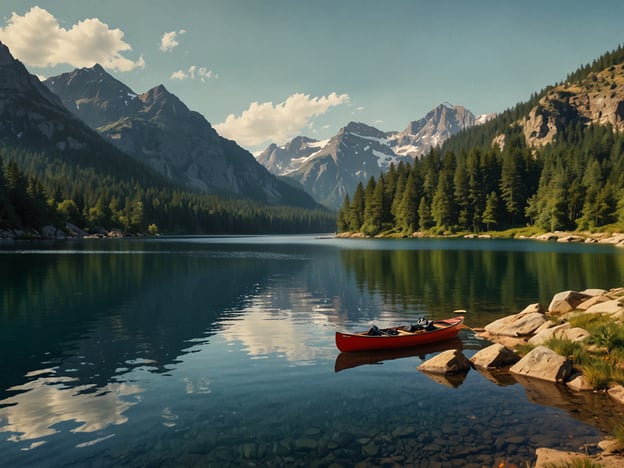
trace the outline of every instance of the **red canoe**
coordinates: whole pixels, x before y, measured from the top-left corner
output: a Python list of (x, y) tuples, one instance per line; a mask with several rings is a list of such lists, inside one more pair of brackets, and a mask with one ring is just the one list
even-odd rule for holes
[(354, 334), (338, 332), (335, 335), (336, 345), (340, 351), (345, 352), (371, 350), (392, 349), (423, 345), (450, 339), (457, 336), (464, 320), (463, 315), (447, 319), (431, 321), (423, 328), (411, 332), (412, 327), (403, 326), (381, 329), (374, 327), (370, 330)]

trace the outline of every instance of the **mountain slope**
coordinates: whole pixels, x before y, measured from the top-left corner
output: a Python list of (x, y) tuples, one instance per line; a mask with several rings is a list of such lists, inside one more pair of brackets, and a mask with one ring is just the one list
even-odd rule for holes
[(118, 148), (152, 168), (177, 185), (204, 193), (251, 198), (259, 202), (275, 205), (290, 205), (308, 207), (316, 207), (315, 203), (309, 195), (279, 180), (256, 161), (250, 153), (233, 142), (219, 136), (202, 115), (189, 109), (183, 102), (161, 85), (139, 95), (98, 66), (84, 68), (47, 79), (44, 83), (53, 92), (57, 94), (68, 109)]
[(8, 48), (0, 42), (0, 138), (4, 144), (37, 145), (45, 145), (52, 144), (60, 150), (67, 149), (79, 149), (85, 146), (83, 139), (89, 139), (93, 137), (91, 130), (67, 111), (62, 104), (59, 98), (42, 85), (39, 80), (28, 72), (21, 62), (13, 58)]
[(527, 101), (520, 103), (498, 115), (483, 125), (471, 128), (447, 140), (442, 147), (443, 151), (458, 151), (463, 148), (473, 148), (488, 149), (494, 147), (504, 150), (506, 143), (506, 135), (510, 128), (516, 127), (520, 128), (527, 144), (535, 150), (553, 142), (570, 125), (610, 124), (615, 129), (624, 130), (624, 47), (620, 46), (615, 50), (606, 53), (589, 64), (583, 66), (568, 75), (562, 83), (547, 87), (533, 94)]
[(123, 154), (101, 138), (97, 133), (66, 109), (59, 98), (40, 82), (38, 78), (30, 74), (20, 61), (14, 59), (7, 47), (0, 43), (0, 143), (5, 147), (29, 151), (44, 151), (51, 158), (57, 157), (68, 163), (97, 171), (104, 177), (117, 173), (123, 173), (126, 178), (158, 185), (165, 181), (152, 171)]

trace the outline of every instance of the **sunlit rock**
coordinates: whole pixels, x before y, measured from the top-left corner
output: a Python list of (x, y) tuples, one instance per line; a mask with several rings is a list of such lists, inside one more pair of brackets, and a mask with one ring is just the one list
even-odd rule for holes
[(508, 348), (500, 344), (494, 344), (478, 352), (469, 360), (477, 369), (487, 369), (507, 367), (516, 363), (520, 358), (518, 355)]
[(528, 340), (528, 343), (536, 346), (544, 344), (548, 339), (554, 338), (567, 339), (573, 341), (582, 341), (591, 334), (586, 330), (578, 327), (571, 327), (570, 323), (566, 323), (549, 328), (536, 333), (533, 337)]
[(574, 391), (593, 391), (594, 389), (593, 385), (591, 385), (583, 375), (578, 375), (566, 383), (569, 388)]
[(595, 313), (614, 314), (621, 311), (624, 307), (622, 305), (622, 299), (615, 299), (596, 304), (592, 306), (585, 311), (588, 313)]
[(574, 463), (579, 463), (587, 458), (587, 455), (583, 453), (575, 452), (560, 451), (555, 449), (547, 448), (537, 448), (536, 453), (537, 459), (535, 464), (535, 468), (545, 468), (549, 466), (578, 466)]
[(590, 297), (590, 296), (574, 291), (563, 291), (554, 295), (548, 309), (549, 313), (566, 313), (576, 308), (582, 302)]
[(603, 295), (595, 295), (586, 300), (579, 304), (576, 308), (579, 310), (583, 310), (585, 311), (594, 305), (609, 301), (610, 299), (607, 297)]
[(540, 304), (531, 304), (518, 314), (508, 316), (497, 320), (485, 326), (485, 331), (492, 335), (500, 335), (517, 337), (530, 335), (548, 320), (544, 315)]
[(460, 350), (448, 350), (442, 352), (430, 359), (422, 363), (418, 368), (418, 370), (435, 374), (458, 374), (467, 372), (471, 367), (471, 363)]
[(611, 398), (618, 402), (622, 404), (624, 404), (624, 386), (620, 385), (616, 385), (608, 390), (608, 393)]
[(510, 371), (515, 374), (555, 382), (564, 382), (572, 375), (573, 365), (571, 360), (558, 354), (554, 351), (544, 346), (539, 346), (527, 354), (519, 361), (510, 368)]

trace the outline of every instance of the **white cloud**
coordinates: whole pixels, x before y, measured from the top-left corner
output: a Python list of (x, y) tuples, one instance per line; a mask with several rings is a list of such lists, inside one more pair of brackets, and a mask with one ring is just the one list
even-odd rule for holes
[(302, 93), (297, 93), (290, 96), (283, 102), (275, 105), (271, 102), (260, 103), (254, 102), (238, 117), (232, 114), (228, 116), (224, 122), (214, 126), (219, 133), (228, 138), (233, 139), (243, 146), (256, 146), (269, 142), (283, 142), (299, 134), (302, 129), (310, 126), (314, 118), (325, 113), (332, 107), (344, 104), (349, 102), (349, 96), (345, 94), (338, 95), (334, 93), (320, 97), (311, 97)]
[(187, 71), (179, 70), (175, 72), (170, 75), (170, 79), (179, 80), (191, 79), (192, 80), (198, 79), (205, 83), (205, 79), (215, 78), (215, 79), (219, 77), (210, 70), (205, 67), (198, 67), (194, 65), (189, 67)]
[(185, 34), (187, 30), (183, 30), (167, 32), (163, 34), (159, 48), (163, 52), (170, 52), (180, 44), (177, 40), (177, 36)]
[(0, 27), (0, 41), (7, 45), (15, 57), (30, 66), (47, 67), (62, 64), (69, 64), (76, 67), (92, 66), (97, 63), (110, 70), (128, 71), (138, 67), (144, 67), (145, 63), (142, 56), (134, 62), (121, 54), (132, 50), (131, 46), (124, 41), (124, 32), (119, 29), (110, 29), (108, 25), (95, 18), (90, 18), (80, 21), (69, 29), (62, 28), (54, 16), (44, 9), (35, 6), (22, 16), (14, 12), (4, 28)]

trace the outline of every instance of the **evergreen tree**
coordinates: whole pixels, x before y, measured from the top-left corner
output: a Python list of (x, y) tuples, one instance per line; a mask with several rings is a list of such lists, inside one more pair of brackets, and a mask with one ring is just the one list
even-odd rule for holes
[(363, 224), (365, 204), (364, 194), (364, 190), (363, 186), (361, 182), (359, 182), (356, 187), (351, 204), (350, 208), (349, 225), (349, 231), (354, 232), (359, 232)]
[(498, 224), (498, 206), (499, 202), (497, 194), (493, 191), (488, 195), (485, 208), (483, 215), (482, 222), (486, 224), (486, 229), (489, 231), (492, 224)]
[(350, 201), (348, 192), (345, 196), (341, 209), (339, 211), (337, 221), (337, 228), (338, 232), (345, 232), (349, 230), (350, 206)]
[(386, 211), (385, 206), (385, 185), (384, 178), (382, 175), (374, 186), (373, 194), (372, 194), (369, 202), (367, 198), (367, 204), (365, 209), (366, 215), (363, 230), (366, 235), (376, 235), (381, 231), (384, 219), (384, 215)]
[(466, 167), (466, 156), (460, 154), (457, 163), (453, 180), (454, 190), (454, 202), (457, 208), (457, 223), (461, 229), (466, 229), (472, 222), (473, 214), (471, 213), (469, 176)]
[(419, 226), (418, 204), (418, 191), (414, 179), (414, 175), (410, 173), (403, 192), (400, 197), (400, 201), (397, 218), (397, 227), (403, 232), (409, 234), (413, 233)]
[(506, 211), (509, 215), (511, 224), (515, 223), (519, 215), (521, 215), (526, 202), (525, 185), (525, 173), (523, 169), (523, 156), (521, 148), (513, 147), (515, 140), (509, 143), (503, 156), (503, 162), (501, 170), (501, 182), (500, 186), (501, 192), (501, 198), (504, 204)]
[(440, 174), (437, 188), (432, 201), (431, 208), (431, 215), (438, 228), (446, 230), (450, 229), (453, 224), (455, 219), (454, 214), (454, 207), (452, 193), (452, 183), (446, 169), (443, 169)]
[(430, 210), (429, 205), (424, 196), (420, 200), (418, 210), (419, 225), (419, 229), (422, 233), (428, 230), (434, 225)]

